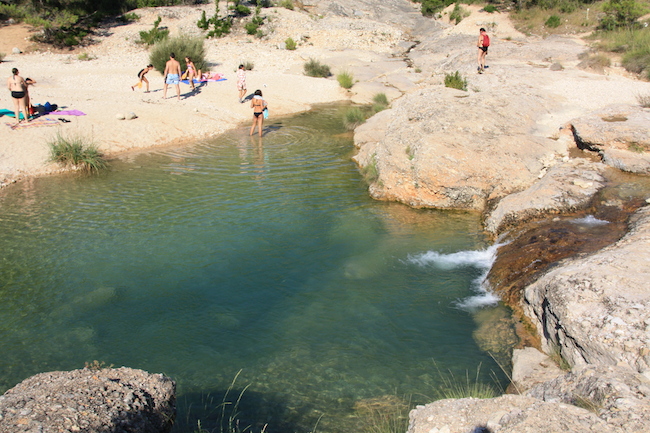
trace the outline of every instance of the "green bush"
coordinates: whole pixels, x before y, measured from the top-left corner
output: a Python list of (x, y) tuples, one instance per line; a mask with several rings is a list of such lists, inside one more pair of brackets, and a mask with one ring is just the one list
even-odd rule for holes
[(285, 8), (290, 10), (294, 10), (294, 4), (292, 0), (281, 0), (278, 5), (280, 7)]
[(354, 84), (354, 79), (352, 74), (347, 71), (343, 71), (337, 75), (337, 81), (339, 82), (340, 86), (346, 89), (350, 89)]
[(295, 41), (290, 37), (285, 40), (285, 48), (288, 50), (295, 50), (297, 49), (297, 45)]
[(603, 5), (603, 11), (605, 15), (600, 22), (601, 29), (612, 30), (617, 28), (624, 27), (630, 29), (637, 26), (637, 19), (643, 15), (646, 11), (644, 5), (638, 3), (634, 0), (610, 0)]
[(345, 111), (343, 118), (343, 124), (347, 130), (354, 130), (358, 126), (365, 122), (366, 117), (362, 110), (358, 107), (352, 107)]
[(421, 6), (421, 13), (425, 16), (432, 16), (441, 11), (441, 10), (454, 3), (454, 0), (421, 0), (422, 5)]
[(628, 71), (639, 74), (646, 73), (646, 77), (650, 80), (650, 28), (628, 29), (622, 28), (614, 31), (602, 32), (599, 35), (600, 41), (599, 48), (611, 52), (622, 53), (622, 64)]
[(253, 22), (247, 22), (244, 26), (245, 29), (249, 35), (254, 35), (256, 34), (259, 27), (259, 25)]
[(206, 70), (204, 39), (199, 37), (189, 37), (185, 35), (181, 35), (176, 37), (166, 39), (155, 44), (150, 54), (149, 60), (156, 70), (163, 73), (167, 62), (171, 53), (175, 54), (176, 58), (181, 64), (181, 68), (185, 71), (185, 57), (190, 57), (198, 70)]
[(497, 11), (497, 9), (493, 4), (492, 6), (491, 4), (484, 7), (483, 10), (488, 13), (493, 13)]
[(131, 13), (126, 13), (122, 15), (118, 16), (116, 20), (119, 22), (125, 23), (129, 23), (137, 21), (139, 21), (140, 17), (139, 15), (133, 12), (129, 12)]
[(322, 64), (313, 58), (304, 64), (304, 70), (306, 75), (313, 77), (322, 77), (326, 78), (332, 75), (330, 69), (329, 65)]
[(447, 87), (453, 88), (465, 91), (467, 90), (467, 80), (463, 77), (461, 75), (458, 70), (453, 74), (445, 74), (444, 84)]
[(559, 16), (555, 15), (551, 15), (546, 21), (544, 25), (550, 28), (556, 28), (560, 26), (561, 24), (561, 20)]
[(208, 29), (210, 25), (210, 20), (208, 20), (206, 14), (205, 9), (202, 13), (201, 17), (197, 22), (197, 27), (203, 30), (208, 30)]
[(233, 9), (237, 15), (242, 16), (247, 16), (251, 14), (251, 9), (246, 6), (241, 4), (237, 4)]
[(374, 113), (376, 113), (384, 110), (389, 107), (389, 102), (387, 97), (385, 93), (379, 93), (374, 95), (372, 109)]
[(465, 9), (461, 7), (459, 3), (456, 3), (454, 8), (450, 14), (449, 18), (450, 20), (455, 22), (455, 24), (459, 24), (462, 20), (470, 15), (470, 12)]
[(140, 39), (138, 43), (149, 45), (152, 45), (160, 41), (167, 39), (169, 35), (169, 30), (166, 28), (159, 28), (159, 25), (162, 19), (160, 15), (155, 21), (151, 30), (147, 31), (139, 31)]
[(108, 165), (102, 154), (94, 143), (87, 143), (87, 140), (80, 136), (72, 137), (65, 137), (61, 134), (57, 134), (56, 138), (48, 144), (50, 148), (50, 160), (61, 164), (65, 166), (72, 166), (89, 172), (96, 171), (106, 168)]

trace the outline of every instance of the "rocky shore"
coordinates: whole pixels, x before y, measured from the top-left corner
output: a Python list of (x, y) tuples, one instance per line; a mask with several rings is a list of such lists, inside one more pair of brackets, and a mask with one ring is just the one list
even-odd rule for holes
[[(408, 0), (362, 1), (308, 0), (304, 12), (273, 8), (272, 30), (263, 40), (250, 40), (238, 33), (209, 46), (208, 58), (231, 78), (239, 61), (253, 58), (256, 67), (249, 77), (250, 88), (268, 85), (268, 98), (278, 116), (308, 109), (313, 103), (337, 101), (368, 102), (375, 93), (384, 92), (392, 100), (391, 108), (376, 115), (355, 130), (356, 161), (364, 172), (371, 167), (377, 175), (368, 190), (376, 199), (398, 201), (412, 206), (477, 211), (485, 215), (485, 229), (497, 239), (515, 241), (521, 227), (544, 220), (552, 229), (556, 216), (593, 208), (595, 200), (606, 210), (595, 218), (613, 224), (606, 229), (617, 234), (591, 251), (579, 250), (539, 265), (535, 251), (511, 273), (534, 269), (517, 287), (516, 295), (503, 298), (528, 321), (538, 340), (536, 347), (515, 349), (513, 360), (513, 387), (518, 393), (485, 400), (444, 400), (416, 408), (410, 414), (409, 433), (562, 431), (645, 432), (650, 424), (650, 274), (650, 212), (643, 192), (630, 200), (597, 196), (622, 172), (645, 176), (650, 172), (650, 110), (638, 106), (636, 95), (650, 93), (650, 83), (635, 80), (616, 67), (600, 72), (581, 69), (579, 55), (587, 48), (578, 38), (550, 37), (545, 40), (516, 33), (505, 14), (488, 14), (470, 5), (472, 15), (457, 25), (423, 18)], [(131, 42), (138, 30), (147, 29), (158, 14), (176, 31), (198, 32), (193, 22), (203, 6), (139, 11), (144, 18), (138, 24), (109, 28), (104, 40), (88, 50), (98, 59), (68, 67), (62, 54), (28, 54), (16, 61), (47, 72), (38, 96), (88, 111), (88, 116), (74, 121), (78, 131), (93, 130), (102, 149), (112, 155), (137, 147), (147, 147), (200, 137), (235, 127), (247, 119), (251, 111), (234, 103), (234, 80), (226, 86), (207, 86), (199, 95), (179, 101), (162, 101), (159, 94), (145, 95), (122, 90), (141, 64), (147, 62), (146, 51)], [(45, 162), (47, 132), (37, 130), (11, 131), (0, 146), (0, 173), (7, 183), (24, 176), (57, 170)], [(0, 398), (0, 431), (35, 431), (39, 430), (9, 430), (4, 426), (40, 422), (33, 408), (17, 403), (19, 385)], [(302, 63), (311, 56), (333, 66), (333, 72), (348, 70), (359, 81), (348, 93), (334, 81), (302, 76)], [(475, 74), (475, 40), (478, 27), (487, 27), (493, 39), (485, 75)], [(468, 79), (468, 91), (445, 88), (443, 76), (456, 70)], [(138, 119), (130, 122), (114, 120), (115, 111), (137, 111)], [(302, 43), (295, 52), (283, 49), (282, 42), (289, 36)], [(95, 378), (84, 369), (83, 388)], [(71, 85), (77, 85), (78, 95), (69, 95)], [(38, 375), (30, 387), (42, 382)], [(531, 235), (522, 244), (534, 243)]]

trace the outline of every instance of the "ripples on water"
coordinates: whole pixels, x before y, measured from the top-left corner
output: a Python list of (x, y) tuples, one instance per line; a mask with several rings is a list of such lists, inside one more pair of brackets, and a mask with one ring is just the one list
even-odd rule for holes
[(42, 371), (79, 368), (91, 360), (165, 373), (178, 381), (179, 421), (176, 431), (192, 431), (200, 418), (204, 427), (213, 428), (223, 394), (239, 370), (243, 370), (231, 394), (237, 395), (248, 384), (241, 404), (242, 422), (252, 423), (254, 432), (269, 422), (268, 432), (311, 431), (320, 415), (319, 432), (357, 429), (352, 407), (361, 400), (391, 395), (410, 395), (413, 402), (428, 402), (440, 380), (434, 364), (463, 376), (482, 362), (486, 382), (490, 370), (498, 370), (490, 358), (478, 348), (472, 337), (475, 326), (470, 313), (456, 305), (474, 294), (493, 254), (482, 237), (478, 215), (409, 209), (405, 206), (372, 201), (352, 159), (352, 140), (340, 127), (340, 107), (325, 108), (273, 123), (263, 141), (247, 135), (248, 127), (184, 148), (137, 155), (115, 162), (113, 171), (96, 177), (59, 176), (25, 181), (0, 192), (0, 248), (0, 390), (5, 390), (28, 376)]

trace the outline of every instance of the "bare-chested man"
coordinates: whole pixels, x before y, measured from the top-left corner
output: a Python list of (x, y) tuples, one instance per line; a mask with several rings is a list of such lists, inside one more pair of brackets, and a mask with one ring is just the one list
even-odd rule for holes
[(29, 115), (27, 105), (27, 82), (20, 76), (17, 68), (12, 68), (12, 77), (9, 78), (7, 82), (8, 88), (11, 92), (11, 95), (14, 103), (16, 123), (20, 123), (20, 113), (23, 112), (24, 118), (25, 121), (29, 121)]
[(180, 81), (181, 69), (180, 64), (175, 58), (175, 53), (170, 53), (170, 59), (166, 62), (166, 66), (164, 72), (164, 76), (165, 82), (164, 86), (163, 99), (167, 99), (166, 98), (167, 89), (168, 85), (175, 85), (178, 100), (180, 100)]

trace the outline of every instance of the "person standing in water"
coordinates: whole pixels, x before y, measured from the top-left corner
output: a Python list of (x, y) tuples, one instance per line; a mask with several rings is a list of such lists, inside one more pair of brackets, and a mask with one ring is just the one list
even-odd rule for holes
[(12, 76), (7, 81), (8, 88), (10, 91), (14, 103), (16, 123), (20, 123), (20, 113), (23, 113), (25, 121), (29, 122), (29, 115), (27, 105), (27, 83), (19, 74), (19, 70), (16, 68), (12, 68)]
[(487, 54), (490, 43), (490, 39), (486, 32), (485, 28), (480, 28), (480, 31), (477, 43), (478, 51), (478, 58), (477, 56), (478, 67), (477, 69), (479, 74), (483, 74), (485, 67), (485, 58)]
[(249, 135), (253, 136), (256, 125), (258, 126), (259, 137), (262, 137), (263, 132), (264, 110), (266, 109), (267, 105), (266, 101), (262, 97), (262, 93), (259, 89), (254, 92), (254, 96), (251, 100), (251, 108), (253, 108), (253, 123), (251, 127)]
[(237, 75), (237, 88), (239, 92), (239, 102), (242, 103), (244, 102), (243, 99), (246, 93), (246, 76), (244, 64), (240, 64), (238, 68)]
[(176, 91), (178, 100), (180, 100), (180, 83), (181, 69), (180, 64), (175, 58), (175, 54), (170, 52), (170, 59), (166, 63), (164, 74), (164, 86), (163, 99), (167, 99), (166, 98), (167, 89), (168, 85), (173, 85), (176, 87)]

